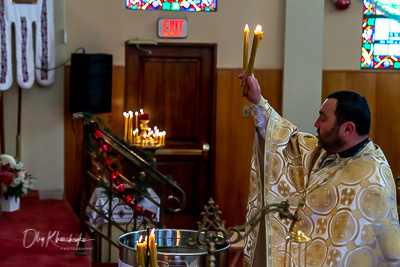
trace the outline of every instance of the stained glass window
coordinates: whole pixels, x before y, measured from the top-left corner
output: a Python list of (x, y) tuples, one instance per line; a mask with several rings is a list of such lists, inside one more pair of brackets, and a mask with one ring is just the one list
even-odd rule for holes
[(370, 0), (363, 0), (364, 11), (363, 18), (362, 44), (361, 67), (363, 69), (379, 68), (386, 69), (400, 69), (400, 21), (386, 17), (383, 13), (376, 9), (375, 5), (371, 4)]
[(126, 0), (126, 8), (134, 10), (152, 10), (175, 11), (179, 11), (200, 12), (211, 12), (216, 11), (217, 4), (217, 0)]

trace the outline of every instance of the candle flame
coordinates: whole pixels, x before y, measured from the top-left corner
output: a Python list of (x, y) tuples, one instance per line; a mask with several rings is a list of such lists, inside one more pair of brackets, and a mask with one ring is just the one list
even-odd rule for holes
[(142, 237), (143, 239), (142, 234), (139, 238), (138, 243), (141, 243), (142, 241)]
[(143, 109), (140, 109), (140, 113), (143, 114), (144, 113)]
[(256, 27), (256, 29), (254, 31), (255, 34), (262, 34), (263, 33), (262, 28), (262, 27), (259, 23)]
[(249, 32), (250, 31), (249, 28), (248, 24), (246, 24), (244, 30), (244, 31), (248, 31)]
[(136, 111), (135, 114), (137, 117), (139, 113)]
[(155, 228), (152, 229), (150, 234), (154, 236), (155, 234)]

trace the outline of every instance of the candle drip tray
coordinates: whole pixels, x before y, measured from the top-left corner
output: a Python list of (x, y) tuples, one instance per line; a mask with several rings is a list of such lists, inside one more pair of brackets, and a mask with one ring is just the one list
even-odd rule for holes
[(133, 147), (140, 149), (146, 149), (144, 150), (148, 149), (150, 150), (154, 149), (155, 150), (165, 147), (165, 145), (163, 144), (141, 143), (133, 143), (132, 146)]
[[(197, 231), (190, 230), (168, 229), (157, 229), (155, 235), (155, 241), (157, 244), (157, 259), (160, 267), (163, 266), (175, 267), (179, 266), (194, 267), (199, 267), (206, 266), (207, 248), (206, 246), (191, 246), (187, 243), (189, 239), (196, 240)], [(119, 245), (119, 266), (128, 267), (139, 267), (136, 261), (136, 244), (140, 236), (146, 237), (146, 230), (127, 233), (119, 237), (118, 241)], [(228, 251), (230, 246), (229, 242), (222, 245), (216, 245), (216, 251), (215, 255), (217, 267), (224, 267), (228, 266)]]

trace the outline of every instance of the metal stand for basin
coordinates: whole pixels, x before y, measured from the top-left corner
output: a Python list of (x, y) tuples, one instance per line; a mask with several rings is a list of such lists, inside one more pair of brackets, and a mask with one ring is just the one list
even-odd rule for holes
[[(221, 212), (218, 205), (216, 205), (212, 198), (208, 202), (209, 206), (205, 206), (205, 211), (200, 214), (203, 216), (202, 222), (198, 222), (198, 231), (196, 235), (196, 239), (189, 239), (188, 244), (192, 246), (199, 245), (207, 246), (208, 256), (207, 254), (206, 265), (208, 267), (216, 267), (216, 259), (215, 255), (216, 251), (216, 245), (222, 245), (228, 243), (234, 244), (244, 239), (260, 221), (266, 215), (272, 212), (278, 212), (281, 218), (286, 218), (292, 220), (293, 222), (298, 221), (298, 214), (292, 214), (289, 210), (289, 204), (287, 200), (280, 203), (267, 205), (261, 208), (252, 219), (245, 224), (240, 226), (235, 226), (225, 229), (225, 221), (220, 219)], [(243, 231), (249, 226), (247, 233)], [(232, 240), (232, 238), (236, 232), (237, 236)]]

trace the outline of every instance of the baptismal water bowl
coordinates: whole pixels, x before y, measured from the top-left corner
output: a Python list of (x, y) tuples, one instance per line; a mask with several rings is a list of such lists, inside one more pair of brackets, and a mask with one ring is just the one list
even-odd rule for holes
[[(192, 246), (188, 244), (188, 240), (196, 240), (198, 232), (191, 230), (167, 229), (158, 229), (155, 233), (155, 241), (157, 244), (157, 260), (159, 264), (159, 267), (184, 267), (201, 267), (206, 266), (207, 250), (207, 246)], [(136, 258), (136, 246), (140, 236), (146, 236), (147, 231), (145, 230), (127, 233), (119, 237), (118, 241), (119, 245), (119, 267), (139, 267)], [(215, 265), (218, 267), (228, 267), (228, 251), (230, 246), (229, 242), (222, 245), (216, 245), (215, 259)]]

